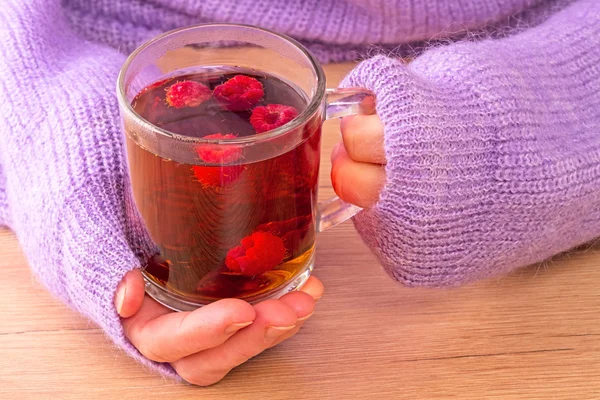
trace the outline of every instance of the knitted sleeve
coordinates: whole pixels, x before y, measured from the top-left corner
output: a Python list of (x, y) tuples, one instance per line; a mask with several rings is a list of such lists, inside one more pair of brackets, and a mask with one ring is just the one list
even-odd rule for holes
[[(126, 272), (140, 266), (138, 259), (153, 250), (151, 241), (126, 221), (123, 198), (127, 187), (123, 147), (114, 92), (116, 77), (124, 57), (115, 51), (80, 39), (72, 33), (65, 20), (58, 0), (11, 0), (3, 2), (0, 12), (0, 209), (0, 223), (7, 224), (14, 230), (36, 276), (59, 298), (98, 324), (116, 344), (137, 359), (165, 375), (177, 376), (168, 364), (153, 363), (142, 356), (125, 337), (119, 317), (113, 305), (113, 297), (118, 284)], [(129, 244), (136, 241), (136, 255)]]
[(6, 182), (3, 170), (1, 158), (0, 159), (0, 226), (6, 226), (10, 224), (10, 214), (8, 205), (8, 201), (6, 193)]
[(600, 3), (596, 0), (579, 0), (536, 27), (507, 38), (458, 43), (429, 50), (409, 64), (381, 56), (363, 62), (345, 79), (344, 86), (365, 86), (375, 91), (378, 99), (377, 111), (385, 125), (385, 142), (387, 182), (377, 205), (356, 217), (355, 224), (367, 244), (372, 247), (386, 269), (394, 278), (408, 285), (433, 286), (457, 285), (537, 262), (590, 240), (600, 235)]

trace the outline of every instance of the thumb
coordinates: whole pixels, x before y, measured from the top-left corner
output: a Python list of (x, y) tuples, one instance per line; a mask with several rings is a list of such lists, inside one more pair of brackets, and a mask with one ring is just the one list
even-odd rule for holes
[(127, 272), (119, 284), (116, 291), (114, 303), (118, 314), (123, 318), (128, 318), (134, 315), (140, 309), (144, 299), (145, 291), (145, 286), (143, 277), (141, 272), (138, 268)]

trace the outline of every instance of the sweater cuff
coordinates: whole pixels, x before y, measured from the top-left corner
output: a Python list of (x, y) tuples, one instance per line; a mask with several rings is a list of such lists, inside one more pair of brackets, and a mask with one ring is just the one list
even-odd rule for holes
[(140, 267), (140, 260), (149, 256), (154, 250), (154, 246), (139, 223), (134, 223), (126, 216), (123, 198), (118, 198), (126, 189), (119, 183), (105, 181), (89, 182), (67, 201), (58, 217), (54, 232), (47, 244), (55, 246), (58, 251), (53, 252), (59, 259), (44, 265), (32, 265), (32, 269), (45, 268), (49, 265), (57, 266), (57, 271), (39, 271), (38, 275), (50, 289), (71, 307), (96, 323), (116, 345), (143, 365), (157, 372), (163, 376), (179, 380), (178, 375), (168, 363), (160, 363), (149, 360), (136, 349), (126, 337), (120, 318), (114, 305), (114, 297), (117, 287), (127, 272)]
[[(490, 190), (494, 185), (493, 178), (495, 137), (486, 137), (485, 129), (491, 122), (486, 109), (490, 104), (476, 95), (477, 88), (455, 82), (452, 75), (437, 71), (416, 70), (401, 60), (378, 56), (360, 63), (342, 82), (343, 87), (357, 86), (373, 90), (377, 99), (377, 112), (384, 125), (384, 143), (387, 162), (386, 169), (386, 183), (375, 206), (358, 214), (354, 219), (356, 227), (364, 241), (373, 251), (389, 275), (408, 286), (453, 286), (477, 279), (490, 274), (503, 272), (500, 267), (492, 271), (484, 262), (479, 263), (478, 247), (464, 242), (468, 239), (478, 240), (478, 236), (470, 234), (469, 224), (478, 222), (488, 210)], [(464, 260), (469, 260), (469, 265), (464, 265)]]
[[(378, 203), (354, 218), (358, 231), (392, 277), (408, 285), (423, 286), (453, 286), (504, 273), (516, 268), (538, 262), (597, 237), (600, 217), (597, 196), (600, 177), (597, 128), (598, 71), (589, 66), (598, 65), (597, 2), (584, 0), (558, 14), (541, 26), (510, 38), (458, 44), (432, 49), (408, 64), (386, 57), (375, 57), (362, 63), (344, 80), (343, 85), (365, 87), (374, 91), (377, 98), (377, 112), (384, 125), (387, 180)], [(565, 34), (570, 37), (570, 51), (563, 52)], [(556, 26), (561, 27), (563, 34), (556, 36)]]
[(399, 171), (393, 168), (396, 152), (396, 148), (390, 145), (390, 141), (399, 140), (399, 136), (403, 135), (407, 138), (413, 136), (407, 132), (409, 122), (418, 122), (415, 116), (415, 111), (409, 108), (416, 106), (413, 98), (420, 93), (414, 90), (415, 82), (403, 60), (384, 56), (376, 56), (362, 62), (345, 77), (339, 86), (344, 88), (355, 87), (367, 88), (375, 93), (377, 104), (377, 113), (384, 125), (384, 144), (387, 162), (386, 169), (387, 178), (378, 202), (372, 208), (364, 210), (353, 218), (353, 222), (362, 239), (377, 257), (388, 274), (394, 279), (409, 286), (422, 284), (427, 281), (427, 275), (420, 276), (410, 271), (405, 272), (397, 266), (399, 260), (394, 257), (398, 253), (397, 248), (398, 243), (393, 242), (395, 236), (392, 230), (396, 229), (400, 230), (402, 216), (389, 211), (394, 209), (394, 203), (401, 194), (399, 187), (394, 188), (393, 182)]

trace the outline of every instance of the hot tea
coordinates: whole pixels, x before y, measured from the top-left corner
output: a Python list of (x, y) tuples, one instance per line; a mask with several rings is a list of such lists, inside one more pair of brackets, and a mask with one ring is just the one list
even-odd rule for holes
[[(206, 143), (196, 145), (197, 163), (165, 158), (142, 147), (126, 129), (127, 149), (134, 203), (160, 252), (146, 263), (144, 273), (151, 281), (186, 300), (202, 304), (226, 297), (251, 299), (284, 286), (309, 265), (313, 254), (316, 229), (314, 212), (316, 203), (320, 148), (320, 123), (304, 126), (304, 140), (291, 150), (256, 162), (246, 162), (241, 148), (230, 147), (225, 149)], [(189, 137), (225, 140), (264, 134), (293, 120), (307, 105), (307, 98), (303, 93), (277, 77), (248, 70), (229, 70), (219, 72), (214, 70), (178, 76), (154, 83), (140, 92), (131, 103), (136, 112), (147, 121), (170, 132)]]

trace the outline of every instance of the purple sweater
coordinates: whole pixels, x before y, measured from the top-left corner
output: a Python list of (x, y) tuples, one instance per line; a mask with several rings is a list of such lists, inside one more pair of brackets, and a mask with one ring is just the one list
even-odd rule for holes
[[(14, 230), (35, 274), (61, 299), (100, 325), (116, 343), (142, 362), (167, 375), (175, 375), (170, 366), (145, 360), (126, 339), (112, 300), (116, 288), (125, 272), (140, 265), (127, 239), (123, 199), (125, 166), (114, 87), (116, 76), (128, 51), (161, 31), (198, 22), (225, 21), (255, 24), (295, 36), (302, 41), (324, 62), (372, 55), (371, 44), (382, 50), (417, 48), (419, 40), (440, 39), (437, 45), (421, 53), (410, 65), (380, 54), (361, 63), (343, 83), (373, 89), (378, 96), (378, 112), (385, 125), (385, 148), (388, 162), (386, 184), (378, 205), (354, 218), (358, 230), (392, 276), (405, 284), (434, 286), (457, 285), (542, 260), (600, 235), (600, 2), (596, 0), (560, 1), (526, 0), (170, 0), (4, 0), (0, 14), (0, 222)], [(455, 42), (447, 40), (467, 31), (476, 33), (485, 30), (492, 37)], [(134, 240), (151, 245), (147, 239), (138, 235)]]

